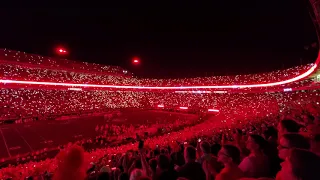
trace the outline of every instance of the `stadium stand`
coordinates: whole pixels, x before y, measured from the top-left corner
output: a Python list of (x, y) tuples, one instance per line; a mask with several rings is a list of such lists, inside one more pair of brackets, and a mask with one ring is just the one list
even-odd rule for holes
[[(84, 84), (82, 83), (93, 84), (115, 85), (130, 86), (151, 86), (158, 87), (165, 86), (163, 87), (172, 86), (192, 86), (233, 85), (256, 84), (272, 83), (290, 79), (308, 71), (315, 64), (309, 64), (295, 67), (283, 70), (279, 70), (267, 73), (243, 75), (231, 76), (218, 76), (195, 78), (169, 79), (156, 79), (134, 78), (130, 76), (124, 76), (123, 69), (119, 68), (114, 68), (110, 66), (102, 66), (90, 63), (82, 63), (66, 60), (56, 60), (54, 61), (47, 57), (37, 56), (37, 60), (34, 59), (36, 55), (29, 55), (25, 53), (17, 52), (15, 53), (19, 55), (11, 55), (16, 52), (9, 50), (0, 50), (0, 60), (5, 60), (0, 65), (0, 77), (4, 80), (13, 80), (36, 81), (50, 82), (69, 83)], [(24, 64), (37, 65), (36, 62), (42, 66), (33, 66), (29, 67)], [(24, 54), (23, 61), (19, 59), (23, 56), (19, 54)], [(68, 67), (73, 67), (72, 70), (65, 69)], [(109, 74), (101, 73), (105, 71)], [(10, 55), (6, 54), (11, 51)], [(75, 62), (75, 66), (71, 64)]]
[[(320, 152), (320, 92), (317, 81), (312, 78), (304, 77), (297, 81), (273, 87), (269, 89), (261, 88), (244, 91), (240, 89), (223, 90), (190, 89), (186, 91), (148, 90), (87, 88), (68, 86), (67, 87), (25, 84), (12, 84), (2, 81), (0, 89), (0, 123), (23, 123), (24, 127), (31, 129), (30, 121), (45, 122), (71, 117), (91, 116), (95, 113), (110, 117), (124, 109), (135, 111), (150, 109), (169, 113), (171, 118), (160, 118), (156, 123), (144, 122), (137, 125), (117, 125), (110, 122), (96, 127), (97, 135), (89, 138), (79, 137), (75, 140), (57, 147), (32, 150), (27, 154), (20, 154), (12, 157), (3, 133), (5, 129), (0, 128), (2, 139), (0, 144), (4, 144), (10, 157), (1, 159), (0, 179), (52, 179), (56, 180), (105, 179), (120, 179), (133, 180), (144, 179), (231, 180), (245, 179), (308, 180), (320, 180)], [(309, 74), (314, 71), (319, 59), (314, 63), (266, 73), (246, 75), (180, 79), (149, 79), (135, 78), (126, 74), (123, 68), (65, 60), (61, 60), (4, 49), (0, 53), (0, 80), (32, 81), (105, 85), (166, 87), (224, 85), (240, 85), (270, 83), (288, 80), (311, 70)], [(174, 119), (172, 113), (183, 114), (193, 114), (192, 118)], [(311, 4), (316, 10), (314, 15), (318, 18), (317, 9), (320, 1), (312, 0)], [(27, 142), (19, 133), (19, 139)], [(90, 126), (82, 125), (83, 131)]]

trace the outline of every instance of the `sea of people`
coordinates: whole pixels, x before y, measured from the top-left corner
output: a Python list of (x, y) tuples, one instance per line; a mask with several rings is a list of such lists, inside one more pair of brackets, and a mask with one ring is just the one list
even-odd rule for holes
[(122, 125), (114, 124), (110, 124), (109, 122), (105, 124), (101, 124), (96, 126), (95, 131), (99, 133), (107, 139), (114, 139), (121, 140), (125, 138), (135, 138), (136, 135), (144, 135), (144, 133), (151, 135), (161, 133), (167, 133), (179, 128), (184, 127), (191, 126), (198, 123), (202, 121), (197, 118), (197, 116), (189, 114), (177, 114), (180, 116), (172, 116), (172, 113), (170, 113), (170, 118), (166, 117), (160, 117), (159, 118), (160, 114), (154, 122), (154, 120), (141, 123), (133, 122), (129, 124), (120, 124)]
[[(274, 114), (286, 108), (287, 104), (298, 104), (303, 105), (309, 103), (315, 104), (319, 102), (319, 94), (318, 90), (306, 90), (290, 92), (247, 93), (220, 93), (200, 94), (150, 91), (149, 92), (141, 91), (105, 91), (101, 90), (87, 91), (77, 91), (53, 89), (30, 89), (32, 88), (8, 89), (2, 88), (0, 91), (0, 119), (7, 120), (35, 118), (37, 119), (56, 118), (64, 115), (79, 114), (90, 112), (99, 112), (105, 109), (126, 108), (157, 108), (159, 104), (166, 108), (176, 109), (180, 107), (189, 107), (193, 109), (210, 108), (216, 108), (223, 112), (230, 114), (230, 116), (237, 119), (254, 117)], [(311, 102), (310, 99), (317, 100)]]
[[(206, 118), (200, 118), (196, 115), (192, 113), (179, 113), (163, 111), (130, 109), (129, 111), (139, 112), (140, 116), (134, 116), (137, 118), (141, 116), (141, 111), (145, 114), (149, 114), (148, 117), (152, 117), (156, 119), (142, 121), (138, 119), (131, 119), (135, 118), (131, 117), (129, 121), (121, 115), (120, 110), (110, 110), (106, 112), (98, 114), (94, 114), (94, 117), (89, 115), (90, 118), (101, 116), (103, 116), (107, 123), (97, 124), (95, 130), (96, 137), (89, 136), (84, 136), (81, 134), (75, 134), (69, 143), (79, 144), (88, 152), (94, 149), (115, 146), (122, 144), (132, 143), (137, 136), (145, 137), (146, 136), (150, 137), (157, 136), (175, 131), (198, 124), (204, 121)], [(39, 161), (55, 157), (61, 148), (65, 147), (66, 144), (60, 144), (57, 141), (54, 146), (50, 140), (42, 141), (49, 146), (42, 149), (36, 149), (35, 151), (24, 154), (19, 154), (15, 156), (0, 159), (0, 168), (6, 167), (9, 165), (15, 165), (25, 163), (32, 161)], [(120, 117), (123, 120), (118, 121)], [(66, 118), (62, 121), (68, 121)], [(79, 115), (76, 119), (80, 119)]]
[[(15, 105), (10, 109), (18, 109), (22, 107), (31, 107), (52, 96), (48, 101), (41, 102), (50, 106), (55, 112), (66, 113), (62, 110), (68, 106), (70, 111), (94, 106), (98, 109), (109, 103), (118, 108), (133, 107), (147, 108), (162, 104), (166, 107), (186, 106), (198, 109), (202, 107), (218, 107), (220, 111), (219, 116), (189, 124), (184, 121), (176, 121), (163, 127), (180, 126), (153, 136), (141, 137), (134, 140), (112, 143), (112, 146), (105, 146), (110, 142), (100, 138), (110, 135), (126, 134), (121, 132), (123, 128), (112, 126), (108, 127), (113, 134), (102, 134), (93, 140), (84, 140), (63, 147), (55, 158), (36, 160), (30, 158), (27, 162), (1, 169), (0, 176), (4, 178), (22, 179), (26, 177), (30, 178), (59, 179), (99, 179), (108, 178), (119, 179), (123, 178), (138, 179), (175, 179), (179, 178), (194, 179), (228, 179), (274, 177), (281, 179), (288, 179), (288, 168), (297, 168), (293, 171), (301, 174), (290, 174), (300, 179), (306, 180), (319, 178), (316, 172), (319, 168), (318, 156), (319, 152), (319, 133), (320, 94), (319, 90), (274, 93), (246, 94), (202, 94), (142, 92), (116, 92), (119, 96), (100, 94), (106, 91), (96, 92), (96, 99), (93, 92), (79, 91), (74, 91), (59, 92), (59, 90), (21, 90), (7, 89), (7, 94), (0, 96), (19, 99), (19, 103), (10, 99), (1, 102)], [(147, 126), (142, 125), (142, 129), (159, 127), (159, 123)], [(135, 129), (131, 127), (126, 127), (131, 136), (135, 133)], [(45, 97), (23, 95), (19, 94), (26, 92)], [(101, 144), (98, 146), (92, 146), (88, 151), (88, 143)], [(41, 111), (44, 104), (33, 108)], [(62, 100), (73, 100), (65, 104), (61, 104)], [(304, 166), (292, 167), (298, 163)], [(106, 103), (102, 102), (108, 99), (113, 99)], [(138, 98), (142, 94), (148, 97)], [(299, 143), (307, 144), (304, 148)], [(115, 97), (128, 99), (119, 99), (115, 101)], [(85, 104), (85, 99), (91, 100)], [(281, 158), (284, 161), (280, 167)], [(284, 167), (285, 163), (292, 164)], [(132, 101), (139, 98), (141, 101)], [(20, 97), (25, 97), (28, 102)], [(37, 103), (34, 98), (39, 98)], [(26, 101), (29, 106), (25, 106)], [(77, 106), (72, 106), (73, 102)], [(299, 157), (308, 157), (312, 159)]]
[[(2, 85), (0, 89), (0, 120), (24, 123), (31, 120), (45, 120), (94, 113), (103, 113), (111, 109), (133, 108), (162, 110), (184, 112), (200, 112), (196, 121), (192, 118), (149, 124), (139, 124), (139, 126), (103, 125), (98, 126), (99, 136), (91, 139), (84, 139), (62, 146), (55, 150), (54, 156), (50, 156), (46, 149), (27, 157), (19, 157), (11, 166), (0, 168), (0, 179), (39, 179), (70, 180), (89, 179), (140, 180), (147, 179), (214, 180), (258, 179), (295, 180), (320, 180), (320, 157), (320, 92), (319, 88), (288, 91), (245, 93), (216, 92), (206, 93), (182, 93), (171, 91), (149, 91), (86, 89), (71, 89), (55, 87), (46, 87), (20, 86), (10, 87)], [(59, 60), (3, 49), (0, 53), (0, 57), (5, 63), (0, 64), (0, 79), (77, 83), (88, 83), (122, 85), (155, 86), (210, 85), (227, 85), (274, 82), (288, 79), (308, 70), (312, 64), (267, 73), (235, 76), (218, 76), (202, 78), (174, 79), (147, 79), (135, 78), (126, 74), (123, 68), (63, 60)], [(206, 111), (212, 107), (220, 112), (213, 115)], [(154, 133), (140, 135), (147, 131)]]
[[(147, 86), (195, 86), (218, 85), (226, 85), (257, 84), (275, 82), (286, 80), (293, 78), (305, 72), (311, 68), (314, 64), (309, 64), (298, 66), (283, 70), (279, 70), (266, 73), (229, 76), (217, 76), (192, 78), (170, 79), (137, 78), (129, 75), (127, 71), (119, 67), (103, 66), (91, 63), (87, 63), (64, 60), (60, 60), (34, 55), (30, 55), (26, 53), (8, 50), (4, 49), (0, 50), (0, 58), (2, 62), (0, 65), (0, 75), (1, 79), (12, 80), (41, 81), (48, 82), (73, 83), (99, 84), (116, 85)], [(72, 69), (65, 69), (72, 67)]]
[(50, 57), (46, 57), (34, 54), (30, 54), (23, 52), (6, 49), (0, 49), (0, 58), (2, 62), (11, 62), (8, 64), (23, 64), (25, 68), (29, 66), (28, 65), (32, 67), (41, 67), (57, 69), (68, 71), (74, 71), (72, 70), (87, 72), (99, 72), (109, 74), (119, 74), (117, 75), (123, 74), (124, 69), (120, 67), (116, 66), (109, 66), (92, 63), (83, 62), (79, 61), (75, 61), (64, 59), (59, 59)]

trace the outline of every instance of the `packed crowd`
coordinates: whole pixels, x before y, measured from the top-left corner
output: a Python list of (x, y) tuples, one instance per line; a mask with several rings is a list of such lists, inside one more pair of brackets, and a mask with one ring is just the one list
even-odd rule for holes
[(28, 117), (39, 117), (39, 119), (43, 119), (43, 117), (68, 115), (69, 114), (82, 114), (83, 112), (92, 111), (94, 112), (101, 111), (107, 108), (119, 108), (134, 107), (138, 108), (142, 106), (141, 99), (144, 96), (139, 96), (139, 94), (132, 92), (127, 93), (106, 91), (83, 91), (55, 90), (19, 89), (0, 89), (1, 93), (0, 99), (1, 108), (0, 110), (2, 119), (14, 119)]
[[(144, 86), (178, 86), (185, 85), (189, 86), (204, 85), (232, 85), (236, 84), (239, 85), (244, 84), (263, 83), (261, 77), (252, 77), (256, 80), (248, 81), (244, 81), (247, 83), (242, 83), (240, 79), (247, 79), (245, 78), (238, 78), (235, 76), (220, 76), (220, 80), (211, 80), (219, 76), (216, 76), (209, 78), (170, 79), (146, 79), (123, 76), (115, 75), (109, 75), (93, 73), (85, 73), (73, 72), (57, 70), (52, 70), (40, 68), (28, 68), (17, 65), (0, 64), (0, 77), (5, 80), (19, 80), (32, 81), (47, 82), (68, 83), (91, 84), (109, 85)], [(279, 86), (271, 87), (265, 87), (250, 89), (245, 89), (246, 92), (250, 91), (254, 91), (279, 90), (281, 91), (285, 88), (302, 88), (307, 87), (313, 85), (314, 79), (305, 79), (301, 81), (297, 81), (283, 85)], [(302, 71), (306, 70), (311, 66), (305, 65), (307, 66), (294, 67), (301, 70), (291, 70), (293, 71), (302, 73)], [(284, 76), (288, 79), (296, 76), (297, 74), (293, 72), (292, 76)], [(233, 92), (244, 91), (243, 89), (232, 89)], [(270, 77), (274, 78), (274, 74), (271, 74)], [(274, 81), (265, 81), (265, 83), (270, 82), (276, 82)], [(91, 87), (88, 89), (100, 89)], [(235, 81), (235, 79), (239, 79), (239, 81)], [(281, 78), (277, 79), (281, 81)]]
[(37, 119), (43, 119), (71, 114), (80, 114), (88, 112), (97, 112), (112, 108), (157, 108), (158, 105), (163, 105), (164, 108), (177, 109), (181, 106), (186, 107), (190, 107), (190, 109), (203, 109), (216, 108), (223, 112), (230, 114), (231, 118), (242, 119), (259, 116), (266, 116), (277, 113), (284, 110), (288, 104), (296, 104), (300, 103), (302, 105), (310, 103), (309, 106), (319, 103), (319, 92), (316, 90), (285, 92), (263, 93), (247, 93), (201, 94), (157, 92), (129, 91), (78, 91), (47, 89), (0, 89), (0, 116), (1, 120), (18, 119), (29, 117), (37, 117)]
[(101, 72), (109, 74), (114, 74), (123, 75), (123, 69), (119, 67), (115, 66), (108, 66), (91, 63), (76, 61), (69, 60), (65, 59), (60, 59), (48, 57), (38, 56), (40, 55), (29, 54), (24, 52), (16, 51), (5, 49), (0, 49), (0, 61), (5, 62), (10, 62), (9, 64), (21, 63), (25, 66), (30, 65), (32, 68), (33, 66), (40, 67), (45, 67), (53, 69), (57, 69), (69, 71), (75, 70), (79, 71), (88, 72)]
[[(187, 179), (238, 179), (242, 177), (252, 178), (273, 177), (280, 179), (292, 179), (314, 180), (319, 179), (317, 171), (319, 167), (319, 157), (315, 154), (319, 154), (319, 119), (319, 90), (281, 93), (246, 94), (188, 94), (144, 92), (135, 92), (148, 95), (148, 99), (143, 97), (141, 103), (147, 101), (150, 106), (162, 103), (166, 108), (169, 104), (174, 105), (193, 107), (219, 107), (221, 114), (217, 117), (177, 129), (173, 129), (169, 133), (137, 139), (129, 143), (117, 144), (111, 147), (101, 148), (86, 152), (80, 147), (72, 145), (63, 149), (54, 159), (48, 159), (38, 162), (30, 162), (13, 167), (3, 168), (0, 172), (2, 177), (12, 177), (16, 179), (28, 176), (36, 177), (40, 176), (49, 179), (53, 178), (62, 179), (81, 179), (112, 178), (119, 179), (124, 178), (137, 179), (141, 178), (152, 179), (175, 179), (183, 177)], [(134, 92), (120, 92), (126, 97)], [(182, 125), (182, 120), (174, 123)], [(284, 162), (280, 166), (281, 158)], [(90, 93), (88, 92), (75, 92), (79, 93)], [(85, 166), (90, 164), (89, 169)], [(93, 100), (92, 104), (97, 104)]]
[(179, 114), (179, 116), (173, 116), (169, 118), (161, 117), (157, 117), (157, 121), (149, 121), (141, 123), (120, 124), (122, 125), (115, 124), (111, 124), (111, 126), (109, 123), (96, 126), (95, 131), (97, 132), (107, 139), (114, 139), (121, 140), (127, 138), (135, 138), (137, 134), (141, 136), (143, 136), (146, 132), (149, 136), (150, 135), (161, 133), (167, 133), (172, 131), (176, 129), (180, 129), (182, 127), (192, 126), (193, 125), (200, 121), (193, 115), (187, 114), (188, 115)]
[[(101, 135), (99, 135), (93, 139), (82, 139), (74, 143), (82, 146), (86, 151), (90, 151), (94, 149), (101, 148), (116, 146), (119, 146), (119, 144), (128, 144), (132, 145), (137, 137), (145, 138), (149, 138), (159, 136), (170, 133), (178, 131), (184, 128), (191, 127), (198, 124), (204, 122), (207, 118), (199, 118), (194, 115), (180, 115), (177, 119), (176, 115), (175, 118), (159, 118), (159, 122), (151, 123), (145, 122), (141, 124), (116, 125), (113, 124), (109, 126), (101, 126), (96, 128), (96, 131), (100, 132)], [(167, 120), (167, 123), (164, 121)]]
[[(115, 122), (118, 118), (122, 118), (121, 113), (116, 113), (119, 111), (110, 111), (101, 115), (106, 114), (111, 115), (112, 113), (112, 118), (110, 118), (107, 124), (98, 124), (95, 129), (96, 133), (96, 137), (88, 136), (85, 137), (81, 134), (75, 134), (72, 139), (73, 140), (68, 143), (72, 143), (80, 145), (87, 151), (89, 152), (94, 149), (101, 148), (116, 146), (123, 144), (132, 143), (137, 136), (142, 137), (146, 136), (151, 137), (157, 136), (175, 131), (198, 124), (207, 119), (201, 118), (199, 119), (197, 115), (188, 113), (174, 113), (170, 112), (170, 114), (167, 112), (155, 112), (154, 116), (157, 120), (150, 120), (142, 121), (137, 119), (128, 121)], [(66, 144), (59, 144), (55, 143), (55, 146), (52, 146), (52, 142), (48, 141), (44, 141), (51, 147), (48, 147), (24, 154), (19, 154), (13, 157), (3, 158), (0, 161), (0, 168), (5, 167), (9, 165), (14, 165), (26, 163), (32, 161), (39, 161), (44, 160), (48, 158), (52, 158), (56, 156), (61, 148), (65, 147)]]
[[(7, 60), (2, 63), (0, 63), (0, 75), (1, 79), (12, 80), (42, 81), (49, 82), (93, 84), (116, 85), (147, 86), (197, 86), (220, 85), (228, 85), (255, 84), (275, 82), (286, 80), (297, 76), (305, 72), (311, 68), (313, 64), (298, 66), (283, 70), (279, 70), (267, 73), (230, 76), (222, 76), (202, 77), (192, 78), (170, 79), (159, 79), (137, 78), (130, 76), (124, 76), (124, 72), (128, 72), (120, 68), (108, 66), (103, 66), (95, 64), (85, 63), (66, 60), (57, 60), (35, 55), (30, 55), (25, 53), (7, 50), (0, 50), (0, 61)], [(28, 67), (25, 63), (37, 65)], [(14, 62), (16, 63), (7, 63), (6, 61)], [(65, 69), (72, 66), (72, 69)], [(115, 72), (112, 74), (108, 73), (110, 72)]]
[[(2, 169), (2, 178), (12, 176), (15, 180), (27, 176), (40, 177), (47, 179), (130, 179), (176, 179), (180, 177), (187, 179), (230, 179), (272, 177), (291, 180), (295, 179), (312, 180), (318, 179), (319, 159), (319, 135), (315, 134), (319, 129), (319, 120), (310, 115), (301, 115), (296, 120), (289, 119), (281, 120), (279, 116), (266, 117), (243, 123), (225, 123), (214, 118), (199, 124), (160, 136), (141, 139), (133, 143), (86, 152), (79, 146), (71, 145), (60, 152), (56, 158), (38, 162), (32, 162)], [(300, 128), (302, 125), (307, 128)]]
[[(41, 158), (20, 159), (19, 163), (0, 170), (0, 179), (56, 179), (60, 180), (87, 179), (128, 179), (132, 180), (145, 179), (172, 179), (229, 180), (258, 178), (262, 179), (273, 178), (277, 180), (318, 180), (320, 167), (320, 136), (319, 132), (320, 128), (320, 90), (304, 90), (288, 92), (238, 93), (208, 93), (200, 94), (154, 91), (144, 91), (78, 90), (20, 87), (10, 88), (2, 87), (0, 91), (0, 120), (14, 119), (18, 122), (31, 119), (42, 120), (70, 115), (103, 112), (108, 109), (123, 108), (140, 108), (144, 109), (155, 108), (184, 111), (191, 109), (203, 112), (210, 108), (219, 109), (220, 115), (206, 119), (179, 119), (174, 121), (149, 124), (140, 124), (135, 126), (115, 125), (100, 125), (95, 130), (101, 134), (94, 139), (82, 139), (74, 143), (60, 147), (58, 155), (49, 159), (46, 150), (34, 155)], [(225, 85), (263, 83), (285, 80), (294, 77), (308, 70), (313, 64), (294, 67), (289, 69), (259, 74), (180, 79), (146, 79), (123, 76), (124, 70), (118, 67), (107, 66), (64, 60), (60, 60), (3, 49), (0, 53), (0, 79), (73, 83), (148, 86), (170, 86)], [(304, 86), (311, 81), (301, 81)], [(140, 135), (145, 132), (151, 133), (144, 136)], [(2, 62), (12, 62), (10, 65)], [(188, 107), (184, 110), (178, 107)], [(300, 87), (299, 81), (295, 86)]]

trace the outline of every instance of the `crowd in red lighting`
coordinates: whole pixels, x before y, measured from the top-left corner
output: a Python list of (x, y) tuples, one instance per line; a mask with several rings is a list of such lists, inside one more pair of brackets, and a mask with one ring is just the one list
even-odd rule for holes
[[(273, 92), (245, 93), (183, 93), (159, 91), (105, 90), (84, 90), (77, 88), (70, 89), (17, 86), (13, 88), (2, 86), (0, 90), (0, 122), (11, 120), (17, 122), (26, 122), (32, 120), (58, 119), (67, 116), (79, 116), (92, 113), (105, 113), (113, 109), (131, 108), (150, 109), (184, 113), (197, 112), (196, 118), (188, 118), (149, 124), (141, 124), (137, 127), (131, 126), (101, 125), (95, 129), (101, 134), (93, 139), (84, 139), (60, 148), (58, 155), (52, 158), (30, 159), (8, 167), (0, 169), (0, 179), (56, 179), (60, 180), (91, 179), (124, 179), (128, 180), (151, 179), (163, 179), (212, 180), (234, 180), (244, 178), (276, 178), (276, 180), (320, 180), (320, 133), (320, 91), (316, 89)], [(122, 68), (63, 60), (62, 61), (5, 49), (0, 51), (0, 60), (15, 62), (10, 64), (0, 63), (0, 79), (74, 83), (146, 86), (173, 86), (222, 85), (265, 83), (290, 79), (308, 70), (312, 64), (290, 68), (285, 70), (259, 74), (231, 76), (218, 76), (202, 78), (174, 79), (145, 79), (123, 76)], [(138, 135), (147, 131), (152, 133), (143, 137)], [(216, 110), (208, 113), (208, 109)], [(126, 140), (129, 136), (134, 140)], [(112, 142), (113, 137), (118, 140)]]
[[(15, 62), (15, 64), (11, 64), (1, 63), (0, 70), (0, 75), (1, 79), (14, 80), (37, 81), (52, 82), (69, 83), (92, 84), (120, 85), (139, 86), (197, 86), (220, 85), (226, 85), (257, 84), (275, 82), (286, 80), (297, 76), (305, 72), (311, 68), (314, 64), (309, 64), (295, 67), (283, 70), (279, 70), (267, 73), (230, 76), (217, 76), (193, 78), (169, 79), (159, 79), (137, 78), (129, 76), (124, 76), (124, 70), (117, 67), (107, 66), (103, 66), (91, 63), (85, 63), (66, 60), (57, 60), (40, 56), (25, 54), (27, 53), (18, 52), (7, 50), (0, 50), (0, 60), (5, 60), (11, 62)], [(26, 64), (37, 65), (28, 67), (27, 68)]]
[[(180, 164), (169, 154), (174, 152), (178, 153), (181, 147), (187, 148), (194, 144), (196, 146), (199, 139), (210, 143), (222, 145), (222, 150), (227, 141), (232, 144), (237, 143), (236, 138), (236, 132), (240, 129), (243, 134), (247, 134), (243, 137), (249, 138), (254, 135), (263, 137), (273, 143), (276, 134), (268, 134), (268, 129), (276, 128), (280, 119), (289, 118), (304, 126), (299, 133), (312, 139), (317, 136), (316, 134), (320, 124), (318, 119), (320, 110), (320, 93), (317, 89), (312, 91), (279, 93), (249, 94), (225, 94), (213, 95), (171, 94), (147, 93), (139, 92), (149, 96), (151, 106), (157, 104), (162, 99), (167, 108), (171, 102), (173, 107), (177, 104), (195, 108), (202, 106), (220, 107), (220, 114), (216, 117), (210, 117), (203, 121), (191, 125), (176, 121), (172, 124), (181, 125), (182, 129), (176, 129), (172, 128), (170, 132), (155, 136), (151, 136), (144, 139), (144, 152), (137, 149), (139, 141), (127, 143), (110, 147), (101, 147), (89, 152), (84, 152), (81, 148), (70, 145), (66, 147), (53, 159), (48, 159), (38, 162), (30, 162), (6, 168), (0, 169), (1, 177), (11, 177), (18, 178), (29, 176), (60, 176), (61, 170), (61, 162), (68, 161), (67, 155), (73, 151), (82, 151), (79, 155), (82, 160), (79, 165), (87, 165), (91, 163), (93, 170), (82, 177), (89, 176), (95, 178), (103, 173), (105, 168), (109, 176), (119, 176), (122, 173), (126, 173), (133, 177), (135, 168), (140, 168), (145, 175), (152, 177), (152, 173), (143, 167), (131, 165), (133, 169), (120, 169), (124, 164), (120, 162), (126, 152), (131, 153), (130, 158), (135, 158), (136, 161), (147, 156), (149, 160), (155, 157), (159, 157), (157, 153), (166, 155), (167, 154), (176, 165), (183, 167), (184, 161)], [(76, 97), (80, 97), (91, 92), (74, 92), (70, 94), (66, 93), (58, 94), (61, 96), (72, 96), (73, 102), (79, 103), (84, 100), (79, 100), (71, 94), (84, 93)], [(262, 177), (275, 175), (271, 170), (268, 173), (262, 172), (253, 175), (249, 173), (242, 176), (247, 177)], [(245, 157), (250, 156), (251, 145), (243, 147), (247, 149), (248, 153), (241, 151), (241, 159), (245, 162)], [(135, 96), (140, 93), (125, 92), (118, 93), (122, 97)], [(58, 93), (54, 91), (50, 91), (29, 90), (28, 92), (44, 94), (44, 93)], [(129, 107), (135, 105), (119, 101), (121, 107)], [(187, 175), (179, 174), (179, 168), (177, 168), (178, 175), (192, 179), (192, 175)], [(203, 165), (203, 170), (205, 174), (211, 172)], [(160, 124), (155, 124), (147, 128), (158, 127)], [(144, 106), (142, 102), (136, 101), (140, 107)], [(319, 153), (319, 149), (313, 149), (314, 153)], [(279, 139), (281, 130), (278, 126)], [(83, 146), (87, 143), (76, 143)], [(18, 94), (11, 90), (13, 95)], [(91, 100), (92, 105), (97, 103)], [(115, 131), (118, 128), (109, 128)], [(90, 99), (95, 96), (91, 96), (86, 99)], [(318, 139), (313, 143), (319, 143)], [(147, 150), (148, 154), (140, 154), (146, 152)], [(116, 102), (112, 107), (116, 107)], [(202, 144), (198, 142), (198, 147)], [(68, 168), (73, 168), (70, 164)], [(218, 173), (222, 169), (217, 169)], [(114, 171), (119, 171), (118, 175)], [(214, 154), (219, 157), (220, 154)], [(100, 93), (99, 96), (103, 97)], [(240, 168), (244, 171), (243, 167)], [(63, 176), (69, 176), (65, 174)]]
[(287, 103), (291, 103), (299, 100), (303, 103), (311, 98), (316, 101), (311, 104), (320, 102), (318, 99), (318, 93), (289, 92), (259, 93), (261, 94), (253, 93), (209, 94), (193, 94), (181, 93), (130, 91), (75, 91), (65, 90), (43, 89), (0, 89), (1, 96), (0, 97), (0, 112), (2, 120), (32, 118), (43, 119), (71, 114), (81, 114), (89, 112), (98, 112), (113, 108), (157, 108), (159, 104), (166, 108), (177, 109), (180, 107), (189, 107), (192, 109), (206, 109), (215, 108), (221, 111), (229, 114), (233, 117), (248, 118), (251, 116), (264, 116), (270, 114), (279, 112), (279, 109)]
[(26, 68), (26, 66), (35, 67), (33, 66), (40, 67), (45, 67), (48, 69), (55, 69), (72, 71), (73, 70), (77, 71), (92, 72), (98, 72), (110, 74), (116, 74), (120, 75), (123, 74), (123, 69), (119, 67), (115, 66), (109, 66), (92, 63), (83, 62), (64, 59), (60, 59), (48, 57), (44, 57), (39, 55), (29, 54), (24, 52), (16, 51), (5, 49), (0, 49), (0, 61), (5, 62), (16, 63), (24, 65)]

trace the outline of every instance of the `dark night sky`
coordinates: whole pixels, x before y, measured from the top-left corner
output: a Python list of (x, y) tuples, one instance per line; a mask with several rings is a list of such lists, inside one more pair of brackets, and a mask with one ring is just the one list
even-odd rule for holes
[[(134, 1), (122, 2), (118, 4), (108, 4), (107, 8), (41, 8), (37, 6), (20, 8), (0, 8), (1, 25), (0, 32), (0, 47), (44, 55), (53, 55), (53, 48), (60, 44), (65, 45), (70, 51), (69, 59), (113, 65), (118, 65), (128, 69), (138, 75), (152, 77), (190, 77), (216, 74), (217, 75), (253, 73), (298, 65), (302, 62), (306, 63), (314, 61), (315, 50), (306, 51), (303, 47), (316, 41), (316, 34), (308, 12), (307, 0), (227, 1), (214, 0), (216, 1), (194, 1), (194, 4), (187, 1), (176, 1), (170, 3), (162, 1), (152, 1), (144, 2)], [(135, 55), (141, 58), (142, 64), (138, 67), (132, 67), (130, 61)]]

